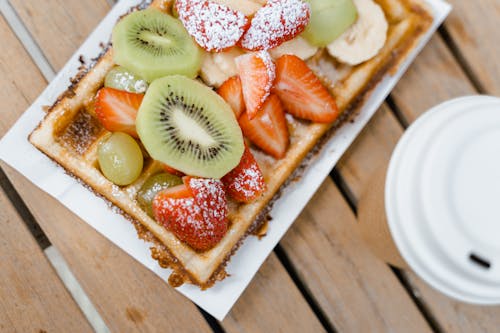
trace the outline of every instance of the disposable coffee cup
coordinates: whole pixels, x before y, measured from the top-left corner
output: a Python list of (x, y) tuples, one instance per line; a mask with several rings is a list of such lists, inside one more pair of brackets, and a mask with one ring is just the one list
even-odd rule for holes
[(402, 268), (409, 268), (434, 288), (451, 297), (464, 302), (487, 305), (500, 304), (500, 98), (485, 96), (470, 96), (452, 100), (437, 106), (422, 115), (405, 133), (399, 142), (387, 167), (382, 167), (374, 177), (359, 201), (359, 224), (362, 234), (373, 251), (387, 262)]

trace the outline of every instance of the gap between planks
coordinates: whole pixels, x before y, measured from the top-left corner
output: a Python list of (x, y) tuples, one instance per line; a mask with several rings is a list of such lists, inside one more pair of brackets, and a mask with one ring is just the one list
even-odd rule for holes
[[(53, 247), (49, 247), (45, 253), (54, 267), (68, 290), (91, 324), (97, 332), (107, 332), (109, 331), (101, 317), (82, 288), (59, 252)], [(49, 82), (54, 78), (56, 74), (46, 57), (44, 53), (20, 19), (16, 11), (7, 0), (0, 0), (0, 9), (7, 22), (16, 36), (28, 53), (41, 72), (45, 79)], [(198, 308), (214, 332), (224, 332), (224, 330), (219, 322), (207, 313), (199, 308)], [(303, 297), (307, 300), (308, 298), (304, 290), (299, 289)], [(31, 215), (27, 207), (22, 203), (23, 209), (21, 211), (27, 212)], [(106, 0), (111, 6), (116, 3), (111, 0)], [(317, 315), (317, 311), (313, 308), (310, 309)], [(18, 199), (22, 202), (22, 200), (16, 192)], [(327, 328), (325, 327), (328, 331), (332, 331), (331, 327)], [(42, 235), (46, 238), (45, 234)], [(31, 216), (34, 222), (34, 218)]]
[[(9, 200), (10, 200), (32, 233), (59, 277), (87, 319), (94, 330), (99, 333), (111, 332), (85, 292), (60, 253), (50, 242), (47, 237), (43, 232), (17, 192), (8, 180), (4, 173), (3, 169), (0, 170), (2, 180), (0, 185), (8, 195)], [(6, 0), (0, 0), (0, 12), (5, 19), (16, 36), (22, 44), (48, 83), (55, 77), (55, 72), (38, 45), (22, 22), (10, 3)]]

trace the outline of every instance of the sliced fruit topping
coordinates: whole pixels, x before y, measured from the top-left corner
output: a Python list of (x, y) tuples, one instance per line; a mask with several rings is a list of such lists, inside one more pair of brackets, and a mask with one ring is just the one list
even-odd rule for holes
[(229, 48), (235, 45), (240, 39), (248, 27), (249, 23), (245, 15), (238, 11), (233, 10), (226, 5), (213, 2), (206, 0), (177, 0), (175, 6), (180, 19), (188, 32), (196, 41), (201, 47), (208, 51), (214, 51), (218, 52)]
[(243, 55), (235, 59), (241, 81), (247, 113), (247, 115), (250, 119), (254, 118), (257, 113), (269, 95), (275, 78), (275, 66), (269, 54), (265, 51), (261, 51), (256, 53), (251, 53)]
[(259, 197), (266, 189), (266, 185), (261, 171), (254, 157), (248, 148), (245, 148), (245, 151), (239, 165), (228, 174), (221, 179), (226, 189), (226, 193), (236, 201), (248, 203)]
[(181, 185), (158, 193), (153, 201), (153, 210), (156, 220), (169, 230), (179, 239), (198, 251), (205, 251), (210, 249), (216, 245), (224, 236), (228, 228), (226, 195), (223, 188), (223, 184), (219, 180), (188, 178), (184, 179), (185, 185)]
[(278, 159), (284, 157), (289, 145), (289, 133), (283, 107), (279, 99), (276, 95), (271, 94), (255, 118), (251, 120), (244, 114), (239, 118), (240, 125), (245, 136), (254, 144), (265, 152)]
[(251, 22), (250, 27), (243, 36), (239, 43), (243, 48), (253, 51), (266, 50), (273, 48), (284, 42), (292, 39), (304, 30), (309, 21), (310, 15), (310, 8), (308, 4), (301, 0), (269, 0), (265, 6), (258, 10)]
[(276, 59), (286, 54), (293, 54), (297, 56), (303, 60), (307, 60), (313, 56), (318, 52), (319, 48), (310, 44), (307, 40), (299, 36), (291, 40), (286, 42), (275, 48), (268, 51), (273, 59)]
[(185, 176), (185, 174), (180, 171), (173, 168), (165, 164), (163, 164), (163, 170), (166, 172), (176, 176), (181, 177)]
[(201, 83), (183, 76), (170, 76), (153, 81), (147, 91), (138, 113), (136, 123), (137, 131), (144, 146), (152, 158), (189, 175), (210, 178), (220, 178), (234, 168), (240, 161), (244, 148), (242, 133), (231, 107), (214, 91)]
[(137, 137), (135, 122), (138, 110), (142, 102), (144, 95), (142, 94), (137, 94), (111, 88), (104, 87), (97, 92), (96, 99), (95, 110), (97, 118), (106, 129), (114, 132), (119, 131), (127, 133), (135, 137)]
[(147, 89), (148, 85), (146, 81), (141, 77), (133, 73), (125, 68), (121, 66), (116, 66), (108, 72), (105, 78), (104, 86), (116, 89), (134, 93), (144, 93)]
[(101, 143), (98, 149), (98, 161), (100, 169), (106, 178), (117, 185), (123, 186), (128, 185), (135, 181), (138, 178), (142, 171), (143, 165), (143, 156), (140, 148), (138, 144), (130, 135), (120, 132), (115, 132), (105, 141)]
[(112, 40), (114, 52), (114, 59), (116, 63), (142, 75), (149, 83), (157, 78), (168, 75), (179, 74), (194, 78), (198, 74), (201, 64), (201, 51), (191, 38), (179, 21), (155, 8), (148, 9), (134, 12), (121, 19), (113, 29)]
[(339, 112), (335, 101), (328, 91), (303, 60), (293, 55), (284, 55), (277, 60), (276, 65), (276, 73), (277, 77), (275, 82), (274, 91), (279, 97), (283, 103), (287, 112), (297, 117), (319, 123), (327, 123), (332, 122), (338, 117)]
[(245, 105), (240, 78), (237, 76), (233, 76), (224, 82), (217, 91), (217, 92), (231, 107), (235, 114), (235, 117), (238, 119), (245, 110)]
[(242, 12), (244, 15), (249, 16), (253, 15), (256, 12), (263, 6), (259, 3), (251, 0), (211, 0), (214, 2), (221, 4), (223, 4), (234, 10)]
[(196, 203), (200, 208), (204, 219), (213, 223), (227, 223), (227, 218), (228, 210), (225, 191), (224, 190), (224, 186), (220, 179), (198, 178), (187, 176), (183, 178), (184, 184), (189, 188), (193, 195)]
[(372, 0), (353, 0), (358, 10), (358, 18), (356, 22), (336, 40), (327, 47), (329, 53), (339, 61), (351, 65), (357, 65), (372, 58), (377, 55), (380, 50), (384, 45), (387, 38), (388, 24), (383, 11), (379, 5)]
[[(156, 195), (160, 192), (167, 189), (175, 187), (179, 185), (183, 184), (182, 179), (179, 177), (169, 173), (159, 173), (149, 177), (144, 183), (139, 190), (137, 194), (137, 201), (140, 206), (145, 210), (148, 215), (154, 218), (152, 207), (152, 202)], [(187, 191), (187, 196), (189, 196), (191, 192)]]
[(357, 19), (357, 9), (352, 0), (304, 0), (311, 4), (311, 18), (309, 23), (303, 32), (302, 36), (308, 40), (311, 44), (323, 47), (329, 44), (337, 38), (349, 28)]

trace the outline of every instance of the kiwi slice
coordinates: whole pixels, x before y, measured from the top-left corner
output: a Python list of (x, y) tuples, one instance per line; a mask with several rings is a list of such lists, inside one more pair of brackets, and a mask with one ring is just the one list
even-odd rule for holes
[(211, 89), (197, 81), (178, 75), (174, 75), (155, 80), (151, 84), (145, 95), (137, 115), (136, 124), (136, 129), (141, 140), (151, 157), (168, 165), (188, 175), (210, 178), (220, 178), (237, 166), (245, 149), (241, 130), (230, 106), (217, 94)]
[(120, 65), (143, 77), (149, 82), (157, 78), (169, 75), (178, 74), (195, 78), (201, 66), (201, 51), (187, 32), (180, 21), (154, 8), (150, 8), (145, 10), (133, 12), (119, 21), (113, 29), (112, 38), (115, 62)]

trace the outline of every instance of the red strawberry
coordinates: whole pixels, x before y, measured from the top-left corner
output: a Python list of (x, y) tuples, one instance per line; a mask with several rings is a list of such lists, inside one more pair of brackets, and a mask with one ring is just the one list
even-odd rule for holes
[(303, 31), (309, 22), (310, 16), (310, 5), (301, 0), (269, 0), (266, 5), (257, 11), (251, 22), (250, 27), (243, 36), (239, 43), (242, 47), (248, 50), (254, 51), (271, 49), (278, 46), (284, 42), (292, 39)]
[(207, 0), (177, 0), (175, 4), (179, 18), (188, 32), (196, 41), (201, 47), (208, 51), (214, 51), (219, 52), (227, 49), (233, 46), (239, 41), (249, 25), (249, 21), (243, 13), (231, 9), (225, 5)]
[(196, 178), (187, 176), (182, 178), (185, 184), (191, 191), (195, 199), (196, 204), (200, 207), (203, 218), (207, 221), (211, 221), (214, 223), (226, 223), (228, 211), (225, 192), (223, 183), (217, 179)]
[(135, 123), (136, 116), (144, 95), (142, 94), (137, 94), (111, 88), (105, 87), (97, 92), (95, 110), (97, 117), (105, 128), (110, 131), (118, 131), (127, 133), (138, 138), (136, 130)]
[(277, 60), (276, 69), (277, 78), (274, 87), (274, 91), (279, 97), (283, 103), (287, 112), (299, 118), (305, 119), (320, 123), (328, 123), (332, 122), (338, 117), (339, 113), (335, 100), (324, 86), (303, 60), (293, 55), (284, 55)]
[[(198, 251), (205, 251), (211, 249), (220, 241), (227, 231), (228, 226), (227, 217), (227, 209), (226, 196), (224, 192), (222, 183), (218, 180), (208, 179), (201, 179), (185, 177), (185, 184), (160, 192), (153, 201), (153, 210), (156, 220), (173, 233), (182, 241), (186, 243), (194, 249)], [(187, 191), (189, 197), (185, 197)]]
[(222, 181), (226, 188), (226, 193), (231, 197), (237, 201), (246, 203), (254, 200), (262, 194), (266, 189), (266, 185), (261, 171), (254, 157), (248, 148), (246, 147), (241, 160), (238, 166), (222, 178)]
[(275, 66), (269, 54), (265, 51), (260, 51), (262, 52), (245, 54), (240, 56), (235, 59), (240, 78), (246, 107), (247, 115), (250, 119), (253, 119), (269, 95), (275, 78)]
[(244, 135), (248, 139), (261, 149), (267, 153), (278, 159), (284, 156), (289, 145), (289, 134), (284, 111), (281, 103), (277, 95), (271, 94), (255, 118), (251, 120), (244, 114), (239, 118), (239, 123)]
[(192, 197), (192, 193), (185, 184), (181, 184), (181, 185), (176, 186), (163, 190), (163, 195), (169, 198), (176, 199), (188, 198)]
[(162, 167), (164, 171), (170, 174), (181, 177), (185, 175), (185, 174), (180, 171), (173, 168), (165, 164), (163, 164)]
[(237, 120), (245, 110), (245, 103), (242, 90), (241, 81), (238, 76), (234, 76), (225, 81), (218, 89), (217, 92), (231, 107), (235, 114)]

